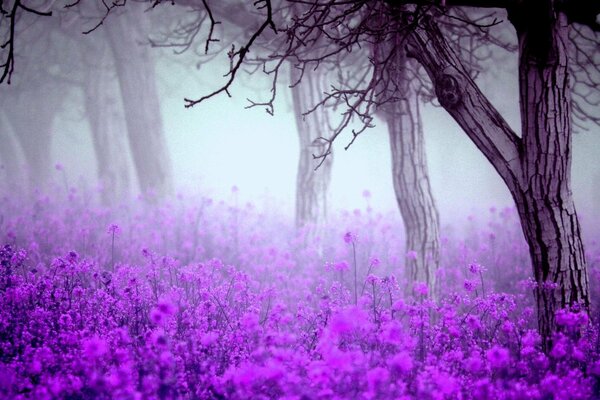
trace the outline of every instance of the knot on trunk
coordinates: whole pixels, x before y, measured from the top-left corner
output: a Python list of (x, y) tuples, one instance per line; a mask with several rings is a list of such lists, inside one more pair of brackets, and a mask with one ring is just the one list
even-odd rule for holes
[(435, 85), (436, 94), (441, 105), (445, 108), (452, 108), (456, 107), (462, 98), (462, 94), (460, 88), (459, 82), (454, 76), (447, 73), (442, 73), (444, 74), (440, 74), (436, 81), (436, 87)]

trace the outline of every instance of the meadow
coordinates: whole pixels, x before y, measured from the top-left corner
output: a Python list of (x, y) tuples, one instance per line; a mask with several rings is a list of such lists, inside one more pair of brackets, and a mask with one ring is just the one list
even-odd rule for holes
[[(561, 328), (548, 355), (541, 352), (534, 307), (528, 251), (515, 210), (490, 208), (487, 214), (471, 216), (461, 227), (444, 227), (442, 238), (442, 258), (434, 294), (422, 283), (406, 282), (402, 267), (411, 250), (404, 249), (403, 228), (397, 212), (382, 214), (368, 208), (368, 195), (363, 209), (335, 213), (323, 228), (298, 230), (283, 214), (240, 202), (234, 190), (227, 201), (181, 195), (163, 203), (150, 205), (141, 198), (111, 209), (96, 205), (86, 193), (71, 189), (27, 200), (6, 194), (0, 200), (0, 397), (14, 399), (480, 399), (600, 399), (600, 343), (597, 302), (591, 309), (592, 320), (577, 309), (561, 311), (556, 319)], [(600, 246), (586, 237), (593, 301), (598, 301)]]

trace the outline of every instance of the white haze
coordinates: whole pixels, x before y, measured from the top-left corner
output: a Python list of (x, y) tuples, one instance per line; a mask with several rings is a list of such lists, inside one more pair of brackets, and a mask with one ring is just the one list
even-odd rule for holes
[[(238, 186), (240, 198), (260, 206), (275, 206), (292, 216), (295, 193), (295, 180), (299, 148), (294, 117), (291, 110), (289, 93), (281, 86), (274, 116), (270, 116), (261, 108), (246, 110), (247, 98), (261, 100), (268, 96), (268, 83), (255, 76), (241, 78), (231, 91), (232, 98), (221, 95), (189, 109), (184, 108), (183, 97), (199, 97), (215, 89), (224, 81), (225, 63), (214, 63), (199, 70), (174, 62), (175, 58), (162, 56), (159, 61), (157, 72), (164, 127), (178, 191), (189, 193), (204, 193), (217, 198), (228, 199), (233, 185)], [(512, 205), (508, 190), (487, 161), (444, 110), (429, 105), (424, 107), (423, 116), (432, 186), (444, 225), (464, 221), (469, 215), (487, 210), (490, 206), (503, 207)], [(364, 189), (371, 191), (370, 205), (377, 211), (396, 210), (386, 125), (378, 119), (375, 127), (363, 134), (347, 152), (343, 148), (349, 140), (349, 135), (341, 137), (335, 148), (331, 188), (331, 205), (333, 209), (365, 209)], [(95, 180), (95, 160), (89, 131), (83, 115), (80, 98), (74, 97), (56, 121), (53, 153), (55, 161), (63, 164), (71, 182), (77, 182), (80, 176), (89, 181)], [(600, 132), (596, 130), (575, 135), (573, 173), (575, 198), (581, 214), (586, 218), (596, 214), (598, 209), (593, 206), (594, 180), (600, 173), (598, 154), (600, 147)], [(518, 115), (518, 89), (515, 75), (505, 72), (498, 76), (487, 76), (478, 82), (486, 93), (516, 131), (520, 130)], [(508, 59), (508, 65), (516, 64), (514, 59)]]

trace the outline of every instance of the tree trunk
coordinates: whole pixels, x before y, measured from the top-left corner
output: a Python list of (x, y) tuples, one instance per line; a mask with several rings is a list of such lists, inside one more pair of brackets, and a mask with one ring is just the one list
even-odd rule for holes
[(113, 74), (110, 68), (109, 55), (105, 46), (97, 46), (92, 53), (85, 50), (90, 49), (89, 45), (82, 49), (84, 53), (84, 59), (94, 64), (94, 66), (88, 66), (83, 88), (85, 101), (85, 108), (91, 131), (94, 150), (97, 162), (97, 173), (101, 189), (101, 200), (104, 205), (113, 205), (127, 198), (129, 191), (129, 175), (127, 159), (128, 152), (125, 146), (125, 126), (121, 103), (119, 97), (119, 86), (115, 84)]
[(11, 101), (7, 101), (4, 106), (8, 119), (23, 152), (25, 158), (30, 189), (36, 189), (43, 190), (50, 182), (51, 172), (53, 168), (51, 158), (51, 152), (53, 125), (54, 118), (60, 107), (65, 91), (51, 84), (44, 88), (44, 95), (40, 95), (38, 91), (26, 89), (12, 97)]
[(116, 70), (121, 91), (129, 144), (141, 190), (144, 194), (161, 197), (172, 192), (172, 176), (171, 165), (164, 135), (154, 65), (147, 42), (147, 20), (143, 12), (144, 4), (131, 4), (124, 15), (116, 15), (106, 20), (107, 24), (105, 29), (115, 61)]
[[(589, 305), (588, 277), (580, 227), (573, 200), (571, 186), (572, 133), (568, 57), (569, 29), (566, 15), (556, 10), (554, 1), (546, 1), (541, 8), (537, 5), (524, 5), (522, 9), (511, 15), (519, 40), (519, 70), (523, 149), (523, 178), (521, 188), (517, 193), (513, 193), (521, 219), (526, 239), (529, 244), (535, 278), (539, 285), (535, 292), (538, 309), (538, 322), (542, 337), (548, 340), (556, 329), (554, 314), (559, 309), (579, 303), (587, 309)], [(535, 25), (528, 22), (535, 19), (539, 22)]]
[(435, 283), (436, 273), (439, 266), (440, 247), (439, 242), (439, 216), (431, 190), (425, 150), (425, 145), (420, 112), (418, 94), (406, 79), (404, 66), (399, 71), (399, 79), (405, 81), (401, 87), (403, 93), (398, 94), (399, 100), (387, 106), (385, 114), (388, 125), (392, 157), (393, 181), (396, 197), (405, 228), (406, 240), (406, 262), (408, 283), (422, 282), (427, 284), (431, 295), (435, 295)]
[(25, 165), (19, 145), (13, 135), (12, 129), (10, 125), (3, 109), (0, 109), (0, 169), (5, 177), (5, 185), (13, 191), (18, 191), (26, 181), (23, 169)]
[[(600, 173), (596, 172), (593, 177), (592, 188), (592, 206), (590, 210), (592, 219), (592, 224), (593, 222), (597, 228), (600, 224), (598, 224), (600, 221)], [(591, 232), (596, 235), (597, 229)]]
[(439, 29), (430, 17), (423, 17), (408, 37), (409, 53), (424, 66), (434, 84), (440, 104), (448, 111), (493, 165), (507, 185), (517, 205), (524, 234), (529, 246), (534, 276), (537, 283), (535, 294), (537, 305), (539, 331), (542, 337), (544, 351), (551, 349), (553, 333), (557, 330), (554, 313), (559, 309), (577, 304), (587, 311), (589, 304), (588, 278), (580, 228), (572, 197), (570, 172), (571, 164), (571, 125), (567, 51), (568, 29), (566, 17), (554, 8), (554, 1), (544, 1), (545, 8), (511, 10), (511, 20), (518, 31), (520, 50), (520, 66), (522, 137), (518, 137), (475, 85), (458, 57), (445, 41)]
[[(327, 220), (329, 186), (331, 178), (332, 162), (332, 155), (328, 156), (324, 163), (315, 171), (316, 162), (312, 154), (320, 154), (325, 150), (324, 143), (317, 139), (323, 135), (323, 131), (328, 126), (324, 112), (314, 112), (306, 116), (301, 115), (314, 106), (319, 96), (322, 92), (319, 87), (318, 78), (313, 74), (305, 74), (300, 83), (292, 88), (293, 107), (295, 115), (300, 147), (300, 154), (297, 173), (296, 190), (296, 227), (305, 227), (314, 232), (318, 230)], [(300, 77), (300, 71), (290, 64), (290, 80), (292, 85), (297, 82)]]

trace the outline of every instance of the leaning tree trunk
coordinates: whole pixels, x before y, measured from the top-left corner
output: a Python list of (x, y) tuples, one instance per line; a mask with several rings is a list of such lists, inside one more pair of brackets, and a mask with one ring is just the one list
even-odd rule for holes
[(82, 47), (84, 59), (95, 65), (87, 68), (86, 78), (83, 83), (84, 99), (85, 108), (91, 131), (94, 150), (97, 162), (97, 173), (101, 189), (102, 204), (112, 205), (127, 198), (129, 191), (129, 175), (125, 142), (125, 126), (118, 86), (114, 81), (113, 74), (110, 68), (109, 55), (104, 45), (92, 48), (93, 52), (89, 52), (90, 46)]
[(114, 56), (116, 69), (122, 97), (127, 129), (127, 135), (140, 187), (143, 193), (160, 197), (170, 193), (172, 189), (172, 171), (164, 134), (154, 65), (147, 42), (147, 19), (143, 12), (144, 4), (131, 4), (125, 14), (107, 19), (106, 33)]
[[(323, 112), (314, 112), (306, 116), (302, 115), (314, 106), (321, 92), (319, 88), (318, 79), (314, 74), (305, 74), (300, 83), (292, 87), (293, 106), (300, 145), (300, 154), (297, 173), (296, 190), (296, 227), (308, 227), (313, 234), (327, 221), (329, 185), (331, 179), (332, 161), (332, 154), (328, 155), (324, 163), (315, 171), (315, 160), (312, 154), (319, 155), (325, 150), (324, 143), (318, 139), (323, 136), (323, 129), (327, 129), (327, 123)], [(300, 78), (300, 71), (290, 64), (290, 80), (293, 86)]]
[(408, 282), (422, 282), (427, 284), (431, 295), (435, 295), (435, 282), (436, 274), (439, 264), (440, 251), (439, 238), (439, 214), (432, 194), (425, 151), (425, 145), (420, 112), (418, 94), (406, 79), (405, 66), (399, 70), (402, 93), (398, 93), (399, 100), (388, 105), (385, 114), (388, 126), (392, 157), (393, 181), (396, 197), (404, 225), (406, 237), (406, 262)]
[[(587, 309), (589, 305), (588, 277), (579, 221), (576, 213), (571, 189), (572, 132), (568, 56), (569, 30), (567, 16), (556, 10), (554, 1), (547, 1), (541, 8), (537, 5), (524, 6), (512, 19), (519, 39), (519, 69), (523, 148), (523, 178), (521, 188), (513, 194), (530, 250), (535, 278), (538, 283), (535, 293), (537, 303), (539, 327), (543, 337), (547, 339), (556, 331), (555, 314), (558, 309), (579, 303)], [(540, 24), (529, 24), (533, 18), (540, 20)]]
[[(471, 79), (458, 57), (445, 41), (439, 29), (430, 17), (423, 17), (408, 37), (409, 54), (423, 65), (434, 84), (440, 104), (448, 111), (493, 165), (507, 185), (517, 205), (524, 234), (529, 246), (534, 276), (537, 283), (535, 294), (537, 305), (539, 331), (546, 351), (551, 348), (553, 335), (557, 330), (555, 316), (556, 310), (578, 304), (586, 313), (590, 303), (587, 272), (579, 223), (572, 198), (570, 173), (571, 165), (571, 123), (568, 78), (567, 38), (568, 27), (565, 15), (555, 9), (553, 1), (547, 0), (542, 8), (513, 10), (511, 17), (519, 35), (522, 137), (516, 135)], [(532, 25), (527, 22), (534, 19), (539, 23)]]
[(64, 91), (51, 83), (45, 88), (43, 96), (31, 89), (26, 89), (13, 97), (12, 101), (7, 101), (5, 105), (5, 111), (11, 126), (20, 145), (27, 164), (27, 173), (29, 181), (30, 189), (36, 189), (43, 190), (50, 181), (52, 168), (51, 153), (53, 122), (56, 114), (61, 107)]

